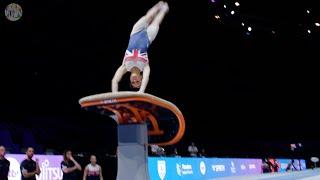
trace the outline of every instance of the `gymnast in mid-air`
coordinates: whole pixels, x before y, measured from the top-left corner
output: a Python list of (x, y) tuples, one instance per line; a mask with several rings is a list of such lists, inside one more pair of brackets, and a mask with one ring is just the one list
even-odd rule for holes
[(136, 22), (131, 32), (130, 37), (129, 43), (121, 66), (117, 70), (112, 80), (112, 92), (118, 92), (118, 84), (126, 72), (131, 72), (130, 79), (130, 83), (133, 88), (139, 88), (139, 92), (144, 93), (149, 80), (150, 70), (148, 55), (147, 51), (149, 47), (157, 35), (159, 30), (159, 27), (164, 17), (169, 10), (168, 3), (161, 1), (155, 5), (141, 18)]

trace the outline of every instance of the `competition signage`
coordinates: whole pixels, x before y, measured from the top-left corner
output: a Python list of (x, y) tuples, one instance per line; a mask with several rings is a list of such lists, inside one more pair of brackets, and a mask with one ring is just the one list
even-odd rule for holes
[[(37, 180), (61, 180), (63, 175), (60, 165), (61, 162), (63, 158), (61, 155), (35, 155), (33, 159), (37, 158), (39, 160), (39, 164), (41, 172), (39, 176), (35, 176)], [(8, 178), (10, 180), (21, 180), (21, 177), (20, 164), (26, 157), (26, 155), (20, 154), (7, 154), (6, 157), (10, 162), (10, 168)]]

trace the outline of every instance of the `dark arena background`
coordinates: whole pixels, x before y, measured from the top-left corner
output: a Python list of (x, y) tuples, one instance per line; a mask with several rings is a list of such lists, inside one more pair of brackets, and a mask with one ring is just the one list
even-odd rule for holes
[[(205, 157), (232, 158), (277, 159), (305, 159), (307, 168), (315, 168), (310, 158), (320, 156), (319, 126), (320, 114), (319, 106), (320, 98), (319, 91), (320, 9), (316, 1), (254, 1), (218, 0), (194, 1), (168, 0), (170, 10), (160, 27), (159, 33), (149, 50), (151, 72), (150, 79), (146, 92), (174, 103), (181, 111), (185, 117), (186, 129), (184, 136), (177, 144), (163, 147), (167, 156), (172, 155), (175, 147), (181, 157), (189, 157), (188, 147), (193, 141), (199, 150), (205, 149)], [(103, 171), (104, 179), (117, 179), (117, 123), (109, 117), (81, 109), (78, 102), (80, 98), (93, 94), (110, 92), (112, 77), (122, 61), (132, 27), (136, 21), (148, 11), (157, 1), (151, 0), (114, 1), (20, 0), (0, 0), (0, 90), (1, 94), (0, 111), (0, 145), (6, 146), (7, 154), (24, 154), (27, 147), (33, 146), (36, 154), (52, 154), (61, 155), (65, 149), (71, 149), (76, 160), (84, 167), (89, 161), (89, 155), (95, 154)], [(11, 21), (6, 17), (5, 10), (10, 3), (20, 4), (23, 13), (19, 20)], [(120, 82), (120, 90), (131, 90), (128, 84), (129, 74)], [(150, 156), (154, 156), (149, 148)]]

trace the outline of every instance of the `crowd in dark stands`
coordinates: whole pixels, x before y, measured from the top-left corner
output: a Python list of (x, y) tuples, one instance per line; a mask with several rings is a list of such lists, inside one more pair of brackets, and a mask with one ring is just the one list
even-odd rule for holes
[[(165, 156), (176, 157), (180, 157), (183, 155), (178, 152), (180, 152), (177, 147), (170, 148), (173, 149), (167, 153), (166, 149), (157, 145), (151, 145), (150, 148), (150, 156)], [(195, 157), (207, 157), (207, 155), (204, 148), (203, 148), (199, 151), (197, 146), (196, 146), (194, 142), (190, 142), (192, 143), (186, 148), (187, 153), (186, 156)]]

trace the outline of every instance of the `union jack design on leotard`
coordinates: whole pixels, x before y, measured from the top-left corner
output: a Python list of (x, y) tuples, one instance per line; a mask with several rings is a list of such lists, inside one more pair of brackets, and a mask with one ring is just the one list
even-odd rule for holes
[(142, 53), (141, 54), (141, 50), (138, 49), (134, 49), (130, 51), (128, 50), (126, 50), (125, 54), (124, 61), (133, 61), (135, 62), (140, 61), (146, 64), (147, 64), (149, 60), (148, 59), (148, 54), (146, 52)]

